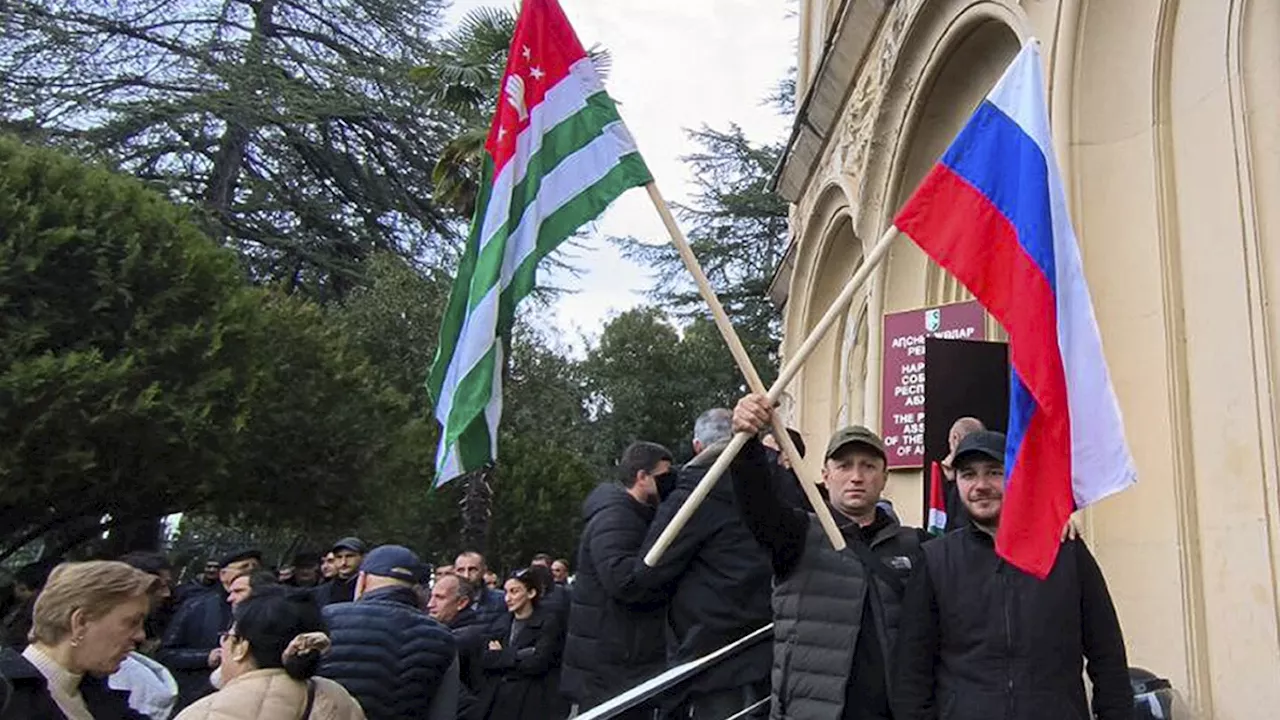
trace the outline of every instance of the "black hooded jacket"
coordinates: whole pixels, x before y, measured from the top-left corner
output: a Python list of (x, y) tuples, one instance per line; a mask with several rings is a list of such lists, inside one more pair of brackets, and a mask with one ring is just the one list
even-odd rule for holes
[[(672, 587), (668, 617), (674, 644), (670, 656), (675, 664), (693, 660), (735, 641), (768, 624), (772, 619), (771, 599), (772, 569), (769, 553), (755, 539), (739, 512), (731, 477), (722, 477), (665, 553), (657, 568), (646, 568), (641, 580), (648, 588)], [(694, 693), (725, 689), (768, 680), (772, 653), (768, 644), (762, 644), (719, 664), (695, 680), (690, 688)], [(707, 448), (681, 469), (676, 489), (662, 502), (644, 545), (646, 552), (670, 523), (728, 443), (723, 441)]]
[(655, 509), (635, 500), (616, 482), (598, 485), (583, 504), (584, 525), (577, 561), (578, 571), (573, 588), (571, 609), (563, 663), (561, 687), (563, 692), (586, 709), (662, 671), (665, 665), (664, 591), (645, 588), (637, 579), (643, 568), (640, 550)]

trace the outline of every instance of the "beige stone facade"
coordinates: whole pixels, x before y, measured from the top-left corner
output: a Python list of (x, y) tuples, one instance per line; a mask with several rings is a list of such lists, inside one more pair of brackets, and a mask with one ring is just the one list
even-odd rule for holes
[[(1207, 719), (1248, 720), (1280, 717), (1280, 470), (1275, 387), (1280, 376), (1280, 0), (800, 0), (799, 116), (777, 186), (792, 204), (793, 245), (773, 288), (786, 320), (785, 352), (793, 352), (909, 194), (1028, 37), (1041, 40), (1055, 139), (1107, 356), (1141, 478), (1139, 486), (1084, 513), (1087, 536), (1105, 570), (1126, 631), (1131, 662), (1168, 677)], [(814, 447), (839, 423), (880, 424), (880, 319), (883, 313), (964, 299), (966, 292), (903, 238), (792, 387), (789, 410)], [(890, 493), (909, 522), (920, 522), (920, 477), (913, 471), (890, 479)]]

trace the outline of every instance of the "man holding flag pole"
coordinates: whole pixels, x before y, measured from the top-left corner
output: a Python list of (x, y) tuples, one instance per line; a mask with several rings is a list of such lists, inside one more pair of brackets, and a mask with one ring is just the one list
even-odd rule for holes
[[(439, 347), (426, 384), (441, 428), (436, 486), (494, 463), (497, 456), (497, 428), (501, 415), (501, 382), (505, 339), (511, 330), (516, 305), (534, 288), (537, 264), (628, 189), (643, 185), (711, 311), (715, 321), (752, 391), (764, 392), (762, 382), (646, 166), (592, 62), (556, 0), (523, 0), (501, 87), (502, 93), (487, 140), (482, 186), (466, 247), (443, 319)], [(783, 453), (790, 460), (831, 544), (841, 548), (844, 541), (789, 435), (779, 440)], [(674, 530), (678, 532), (711, 486), (703, 486)]]
[[(1061, 542), (1061, 531), (1073, 510), (1129, 487), (1137, 479), (1108, 373), (1051, 143), (1038, 45), (1033, 39), (1020, 53), (832, 305), (842, 310), (900, 230), (970, 290), (1009, 333), (1011, 382), (1009, 438), (987, 431), (970, 433), (953, 453), (958, 487), (972, 524), (923, 546), (923, 561), (915, 568), (899, 615), (886, 612), (881, 638), (895, 668), (891, 675), (894, 716), (900, 720), (1077, 718), (1122, 719), (1132, 715), (1123, 637), (1102, 574), (1081, 541)], [(806, 543), (797, 564), (812, 576), (790, 581), (801, 589), (774, 606), (789, 618), (775, 644), (774, 718), (874, 718), (843, 692), (838, 675), (821, 682), (822, 658), (834, 658), (824, 638), (843, 637), (831, 611), (808, 589), (832, 575), (836, 556)], [(826, 329), (824, 316), (766, 397), (756, 393), (741, 400), (733, 418), (743, 445), (753, 448), (775, 399)], [(738, 482), (751, 475), (752, 451), (733, 465)], [(1090, 714), (1082, 679), (1086, 658), (1094, 690)], [(846, 664), (849, 687), (857, 683), (858, 664)], [(797, 666), (814, 677), (794, 678)], [(847, 557), (846, 564), (856, 574), (855, 558)], [(864, 566), (883, 570), (871, 557)], [(859, 619), (844, 619), (857, 630)]]

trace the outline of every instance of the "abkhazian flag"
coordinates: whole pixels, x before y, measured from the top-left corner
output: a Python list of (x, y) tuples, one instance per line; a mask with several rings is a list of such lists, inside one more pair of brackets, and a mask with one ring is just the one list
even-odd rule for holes
[(970, 290), (1008, 332), (1010, 359), (1010, 408), (1005, 460), (1006, 488), (995, 546), (1001, 557), (1023, 570), (1043, 579), (1055, 565), (1062, 529), (1071, 512), (1127, 488), (1136, 481), (1135, 466), (1125, 439), (1120, 410), (1110, 378), (1052, 143), (1038, 41), (1027, 43), (896, 218), (895, 225)]
[(939, 536), (945, 533), (948, 519), (947, 515), (941, 465), (934, 460), (931, 464), (930, 483), (930, 497), (927, 522), (927, 532), (934, 536)]
[(436, 486), (495, 461), (502, 400), (503, 347), (513, 324), (516, 306), (534, 287), (538, 263), (627, 190), (653, 181), (595, 67), (556, 0), (524, 0), (513, 38), (497, 108), (487, 140), (482, 186), (468, 240), (442, 324), (439, 347), (426, 384), (441, 428)]

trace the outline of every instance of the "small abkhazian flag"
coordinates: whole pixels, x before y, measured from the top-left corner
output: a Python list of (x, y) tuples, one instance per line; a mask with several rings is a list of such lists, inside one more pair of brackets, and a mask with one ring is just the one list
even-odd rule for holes
[(497, 109), (488, 138), (482, 186), (465, 251), (442, 323), (439, 346), (427, 383), (442, 430), (437, 459), (436, 486), (493, 462), (496, 457), (504, 344), (513, 324), (516, 305), (534, 288), (537, 264), (627, 190), (653, 181), (598, 73), (556, 0), (524, 0), (510, 51)]
[(935, 536), (939, 536), (945, 534), (947, 523), (947, 517), (943, 481), (943, 476), (940, 464), (934, 460), (931, 464), (930, 485), (930, 496), (927, 526), (928, 533)]
[(1129, 487), (1136, 481), (1136, 469), (1126, 442), (1119, 405), (1112, 386), (1053, 147), (1038, 42), (1027, 43), (895, 219), (895, 225), (972, 293), (1008, 332), (1011, 374), (1010, 409), (1005, 461), (1006, 489), (995, 546), (1000, 556), (1027, 572), (1044, 579), (1056, 561), (1062, 530), (1071, 512)]

